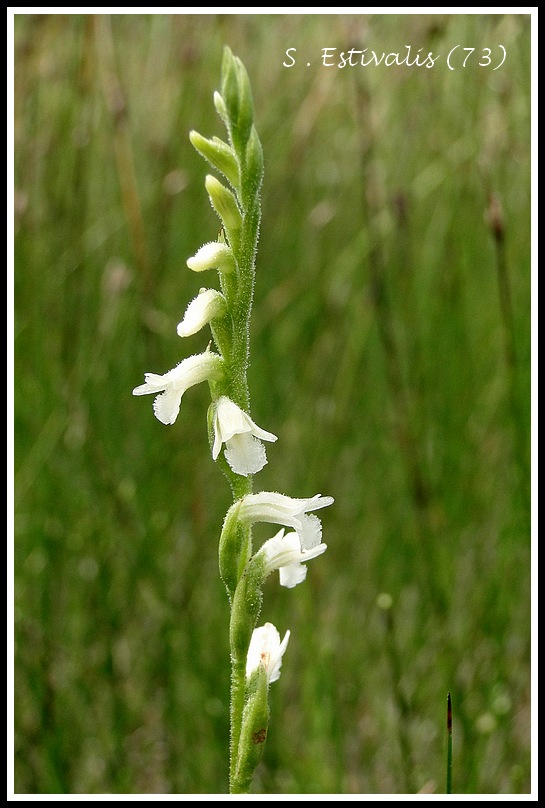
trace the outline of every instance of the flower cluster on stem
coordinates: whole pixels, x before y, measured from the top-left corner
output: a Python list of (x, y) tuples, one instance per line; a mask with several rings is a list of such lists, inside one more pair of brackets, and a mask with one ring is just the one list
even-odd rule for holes
[[(325, 552), (321, 521), (313, 512), (331, 504), (334, 499), (319, 495), (298, 499), (274, 492), (253, 493), (253, 477), (268, 462), (263, 441), (276, 442), (277, 436), (255, 424), (250, 414), (250, 397), (247, 378), (249, 355), (249, 326), (254, 288), (256, 250), (261, 213), (260, 192), (263, 175), (262, 149), (253, 121), (253, 106), (249, 80), (242, 62), (225, 47), (222, 64), (221, 91), (214, 94), (214, 105), (227, 130), (227, 142), (217, 137), (206, 138), (194, 131), (189, 134), (192, 145), (228, 183), (208, 174), (204, 182), (210, 201), (222, 224), (219, 238), (204, 245), (186, 262), (190, 270), (201, 273), (216, 269), (219, 288), (202, 288), (196, 298), (189, 303), (176, 331), (183, 339), (209, 326), (215, 347), (189, 357), (164, 374), (146, 373), (144, 382), (133, 390), (134, 395), (154, 395), (153, 412), (162, 424), (174, 425), (180, 411), (183, 395), (191, 386), (207, 380), (212, 398), (208, 413), (208, 432), (212, 457), (221, 467), (231, 486), (233, 502), (226, 515), (219, 542), (219, 565), (230, 603), (231, 689), (230, 718), (230, 792), (246, 793), (263, 750), (269, 722), (268, 686), (277, 680), (290, 635), (286, 630), (283, 641), (272, 623), (257, 626), (262, 599), (262, 584), (273, 571), (279, 570), (280, 584), (291, 589), (306, 578), (306, 563)], [(253, 553), (252, 526), (261, 521), (284, 527)]]

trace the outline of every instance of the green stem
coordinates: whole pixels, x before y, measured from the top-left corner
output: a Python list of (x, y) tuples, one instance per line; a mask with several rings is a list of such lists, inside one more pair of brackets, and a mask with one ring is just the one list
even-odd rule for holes
[(242, 717), (244, 705), (245, 689), (246, 682), (245, 677), (246, 659), (238, 659), (231, 656), (231, 663), (230, 724), (230, 793), (242, 793), (237, 789), (236, 782), (236, 772), (239, 753), (239, 745), (242, 722)]
[(446, 793), (451, 795), (452, 791), (452, 716), (451, 697), (450, 692), (447, 695), (447, 757), (446, 780)]
[[(225, 47), (222, 65), (221, 92), (215, 98), (216, 108), (227, 128), (229, 145), (203, 138), (197, 133), (192, 134), (193, 146), (228, 178), (233, 190), (228, 189), (212, 176), (207, 177), (206, 184), (212, 205), (222, 220), (223, 230), (235, 262), (235, 271), (220, 276), (220, 283), (229, 312), (222, 320), (211, 324), (216, 345), (224, 361), (225, 378), (211, 385), (212, 399), (226, 395), (240, 408), (249, 413), (250, 397), (247, 378), (249, 359), (249, 327), (253, 298), (257, 245), (261, 212), (259, 193), (263, 174), (261, 145), (253, 124), (253, 106), (249, 81), (242, 63)], [(237, 502), (253, 490), (252, 478), (236, 475), (229, 466), (224, 456), (220, 454), (219, 463), (232, 488), (233, 503), (226, 516), (220, 540), (220, 572), (226, 585), (231, 610), (230, 623), (231, 686), (230, 699), (230, 793), (243, 793), (250, 789), (251, 767), (247, 767), (244, 782), (236, 775), (240, 754), (241, 732), (246, 692), (246, 662), (248, 649), (260, 605), (261, 591), (247, 591), (247, 579), (242, 580), (252, 552), (251, 528), (239, 524)], [(214, 436), (209, 425), (211, 441)]]
[[(243, 211), (243, 221), (239, 239), (232, 247), (238, 270), (238, 286), (233, 308), (233, 339), (230, 356), (229, 389), (230, 398), (242, 408), (249, 412), (250, 396), (247, 378), (247, 372), (249, 360), (249, 327), (253, 298), (255, 275), (255, 261), (260, 219), (259, 195)], [(250, 784), (242, 784), (236, 774), (239, 755), (240, 737), (245, 699), (246, 678), (245, 673), (247, 649), (235, 649), (231, 640), (230, 761), (230, 793), (247, 793)], [(240, 477), (229, 470), (228, 476), (235, 501), (253, 490), (251, 477), (245, 478)], [(249, 530), (246, 547), (240, 556), (239, 567), (239, 581), (251, 552), (251, 535)], [(231, 625), (236, 617), (235, 604), (231, 602)], [(243, 168), (241, 181), (245, 180)]]

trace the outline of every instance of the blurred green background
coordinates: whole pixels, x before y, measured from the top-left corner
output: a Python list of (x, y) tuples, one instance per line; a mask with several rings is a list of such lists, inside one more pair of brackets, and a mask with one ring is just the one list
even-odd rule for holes
[[(275, 575), (266, 584), (262, 617), (292, 634), (280, 681), (271, 687), (271, 732), (254, 783), (255, 793), (442, 793), (445, 784), (446, 694), (451, 691), (454, 711), (453, 791), (461, 793), (526, 793), (530, 788), (530, 16), (526, 15), (17, 15), (14, 20), (15, 85), (15, 423), (15, 792), (20, 793), (224, 793), (227, 788), (228, 706), (228, 606), (217, 568), (217, 539), (231, 493), (211, 458), (206, 433), (207, 386), (189, 390), (175, 426), (165, 427), (152, 416), (151, 400), (130, 395), (147, 370), (162, 373), (208, 344), (206, 331), (180, 341), (175, 328), (200, 285), (216, 283), (188, 271), (184, 261), (220, 229), (203, 186), (208, 167), (188, 143), (189, 130), (225, 136), (212, 102), (225, 43), (242, 59), (249, 73), (266, 166), (249, 372), (253, 418), (280, 438), (267, 448), (269, 463), (254, 480), (254, 490), (278, 490), (291, 496), (333, 495), (336, 503), (321, 513), (328, 552), (310, 565), (305, 585), (282, 591)], [(324, 67), (319, 60), (323, 47), (405, 52), (441, 55), (434, 67)], [(445, 56), (457, 44), (458, 65), (449, 71)], [(295, 66), (282, 66), (290, 47), (297, 48)], [(259, 526), (256, 544), (276, 531)], [(493, 66), (477, 65), (489, 47)], [(476, 48), (462, 69), (463, 48)], [(495, 71), (502, 44), (508, 57)]]

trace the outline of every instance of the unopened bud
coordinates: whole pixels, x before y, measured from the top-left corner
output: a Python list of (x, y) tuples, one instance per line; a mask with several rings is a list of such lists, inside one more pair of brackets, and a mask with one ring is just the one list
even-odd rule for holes
[(219, 182), (216, 178), (211, 175), (207, 175), (205, 182), (205, 186), (210, 198), (211, 204), (221, 219), (223, 223), (228, 236), (232, 233), (238, 231), (242, 224), (242, 217), (235, 198), (232, 192)]
[(235, 260), (231, 248), (226, 244), (219, 242), (209, 242), (201, 247), (195, 255), (187, 260), (187, 266), (192, 270), (198, 272), (213, 268), (226, 274), (231, 273), (235, 267)]
[(215, 168), (222, 172), (234, 188), (238, 188), (240, 181), (240, 175), (238, 163), (235, 155), (231, 147), (219, 138), (215, 137), (208, 139), (204, 137), (194, 130), (189, 135), (192, 144), (197, 151)]
[(214, 319), (224, 316), (227, 310), (225, 298), (219, 291), (211, 289), (201, 289), (197, 297), (190, 302), (187, 308), (183, 320), (177, 325), (177, 332), (179, 336), (186, 337), (194, 334)]

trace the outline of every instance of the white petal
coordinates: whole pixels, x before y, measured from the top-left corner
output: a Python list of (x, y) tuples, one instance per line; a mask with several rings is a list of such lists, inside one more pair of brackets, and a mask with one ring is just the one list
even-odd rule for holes
[(314, 511), (328, 506), (334, 503), (334, 498), (330, 496), (323, 496), (320, 494), (318, 494), (313, 497), (306, 500), (299, 500), (305, 503), (304, 510), (305, 512)]
[(283, 639), (278, 649), (276, 658), (274, 659), (274, 663), (270, 666), (269, 679), (269, 683), (271, 683), (278, 680), (280, 676), (283, 656), (287, 647), (291, 631), (287, 630)]
[(259, 550), (257, 555), (264, 557), (264, 577), (279, 568), (280, 584), (290, 588), (305, 580), (306, 570), (305, 563), (322, 554), (327, 548), (327, 544), (319, 544), (307, 551), (301, 549), (300, 538), (298, 532), (290, 532), (285, 537), (283, 528), (272, 538), (265, 542)]
[(212, 449), (212, 456), (214, 461), (216, 461), (218, 456), (221, 449), (222, 443), (221, 434), (217, 426), (217, 422), (216, 415), (214, 415), (213, 425), (214, 433), (214, 441)]
[[(275, 492), (260, 492), (256, 494), (250, 494), (243, 498), (243, 505), (249, 509), (256, 513), (275, 513), (279, 517), (283, 515), (297, 518), (310, 511), (313, 511), (329, 505), (334, 501), (332, 497), (323, 497), (319, 494), (309, 498), (294, 498)], [(268, 521), (266, 518), (258, 521)], [(289, 522), (283, 523), (289, 525)]]
[(264, 557), (265, 561), (265, 576), (269, 575), (273, 571), (287, 565), (299, 562), (302, 556), (299, 535), (295, 532), (288, 533), (284, 538), (285, 529), (281, 529), (276, 535), (264, 543), (258, 553)]
[(236, 405), (233, 401), (226, 396), (221, 396), (216, 403), (216, 431), (219, 432), (222, 442), (226, 442), (235, 435), (241, 433), (251, 432), (251, 426), (248, 422), (248, 418), (241, 408)]
[(144, 384), (140, 385), (133, 389), (132, 394), (138, 396), (158, 392), (148, 384)]
[(298, 530), (302, 528), (299, 516), (303, 513), (306, 500), (299, 500), (274, 492), (260, 492), (256, 494), (249, 494), (243, 498), (240, 511), (240, 518), (248, 523), (261, 522), (268, 522), (288, 526)]
[(259, 440), (248, 433), (235, 434), (231, 439), (227, 441), (224, 455), (232, 470), (237, 474), (244, 476), (256, 473), (262, 469), (267, 462), (265, 448)]
[(312, 559), (313, 559), (322, 554), (327, 550), (327, 546), (325, 543), (321, 543), (313, 548), (308, 550), (302, 549), (301, 562), (307, 562)]
[(302, 550), (310, 550), (320, 545), (322, 536), (322, 527), (320, 519), (313, 514), (308, 515), (303, 515), (300, 517), (301, 527), (298, 531)]
[(258, 438), (271, 441), (276, 440), (275, 436), (258, 427), (242, 409), (226, 396), (222, 396), (215, 402), (214, 422), (214, 442), (212, 452), (213, 460), (217, 459), (222, 443), (226, 443), (225, 456), (229, 464), (235, 473), (245, 476), (255, 473), (263, 468), (267, 461), (265, 450)]
[(204, 353), (193, 355), (183, 360), (163, 377), (164, 382), (184, 392), (189, 388), (203, 381), (210, 379), (216, 380), (222, 376), (222, 361), (218, 354), (206, 350)]
[(172, 387), (170, 387), (155, 398), (153, 405), (154, 415), (164, 424), (169, 425), (175, 422), (180, 409), (182, 397), (182, 392)]
[(265, 430), (256, 425), (247, 415), (249, 423), (250, 422), (252, 434), (256, 437), (262, 440), (265, 440), (270, 442), (274, 442), (278, 439), (276, 435)]
[(145, 373), (145, 381), (148, 385), (156, 390), (160, 390), (164, 388), (168, 375), (168, 373), (166, 374)]
[(167, 384), (166, 373), (165, 375), (161, 375), (150, 373), (145, 373), (145, 384), (136, 387), (133, 391), (133, 395), (142, 395), (156, 393), (164, 390)]
[(300, 509), (297, 501), (276, 492), (261, 492), (254, 494), (249, 494), (242, 499), (240, 513), (240, 518), (248, 523), (259, 522), (268, 522), (290, 526), (295, 528), (299, 526), (299, 520), (294, 518)]
[(307, 573), (307, 567), (301, 563), (296, 563), (284, 566), (279, 569), (279, 573), (280, 585), (281, 585), (287, 588), (292, 588), (305, 580)]

